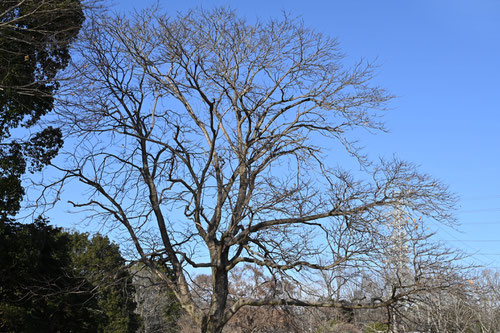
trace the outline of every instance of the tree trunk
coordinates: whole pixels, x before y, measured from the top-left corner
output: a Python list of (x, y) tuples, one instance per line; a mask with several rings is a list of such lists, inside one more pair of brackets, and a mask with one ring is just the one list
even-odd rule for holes
[(226, 270), (228, 255), (227, 251), (225, 251), (219, 256), (221, 256), (219, 265), (212, 269), (213, 283), (213, 292), (209, 314), (204, 319), (201, 329), (201, 333), (221, 333), (225, 323), (224, 315), (229, 291), (228, 280), (228, 274)]

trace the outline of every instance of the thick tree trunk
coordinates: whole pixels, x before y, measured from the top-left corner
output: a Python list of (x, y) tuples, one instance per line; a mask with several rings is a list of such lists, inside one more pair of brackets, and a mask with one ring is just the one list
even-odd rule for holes
[(229, 290), (228, 281), (228, 273), (226, 270), (228, 259), (228, 254), (225, 250), (220, 256), (219, 265), (213, 268), (212, 267), (213, 287), (213, 292), (209, 314), (205, 317), (201, 326), (201, 333), (221, 333), (225, 323), (224, 313), (226, 308)]
[(222, 333), (223, 326), (221, 325), (219, 325), (210, 321), (210, 318), (207, 322), (207, 325), (203, 328), (202, 326), (201, 333)]
[(213, 288), (212, 303), (210, 307), (210, 313), (207, 324), (207, 333), (221, 333), (224, 326), (224, 311), (226, 308), (229, 291), (229, 281), (226, 269), (228, 258), (227, 250), (220, 253), (220, 258), (219, 265), (213, 269), (212, 275), (213, 277)]
[(203, 320), (201, 327), (201, 333), (221, 333), (224, 325), (224, 311), (226, 307), (227, 300), (228, 294), (228, 281), (227, 272), (216, 269), (216, 273), (214, 275), (214, 293), (212, 297), (212, 302), (209, 313)]

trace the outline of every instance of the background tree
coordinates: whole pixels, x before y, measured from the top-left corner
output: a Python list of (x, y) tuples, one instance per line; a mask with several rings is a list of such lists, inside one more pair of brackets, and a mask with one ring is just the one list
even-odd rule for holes
[[(311, 314), (303, 309), (287, 306), (280, 305), (276, 306), (264, 306), (257, 308), (243, 308), (235, 314), (227, 324), (225, 328), (226, 332), (244, 333), (257, 332), (274, 332), (278, 333), (283, 332), (296, 333), (310, 331), (314, 328), (307, 325), (311, 322), (305, 318)], [(262, 267), (258, 267), (248, 265), (232, 269), (230, 276), (229, 299), (237, 299), (241, 297), (263, 298), (276, 296), (282, 294), (286, 294), (294, 298), (301, 297), (297, 293), (299, 290), (295, 285), (293, 281), (288, 280), (278, 281), (264, 271)], [(206, 289), (210, 289), (210, 284), (208, 284)]]
[(125, 264), (125, 259), (121, 256), (118, 245), (111, 243), (108, 237), (97, 234), (90, 238), (88, 234), (74, 233), (71, 236), (72, 247), (71, 251), (72, 267), (76, 275), (83, 277), (94, 287), (95, 291), (92, 296), (97, 300), (97, 307), (104, 317), (98, 322), (97, 329), (98, 332), (111, 332), (115, 333), (122, 332), (136, 332), (140, 325), (140, 319), (138, 315), (134, 313), (136, 307), (135, 298), (135, 288), (133, 285), (132, 277)]
[(433, 295), (428, 295), (415, 304), (410, 314), (406, 319), (409, 327), (422, 330), (424, 329), (431, 332), (495, 332), (500, 330), (499, 312), (500, 308), (499, 304), (500, 298), (498, 292), (498, 272), (493, 272), (490, 270), (479, 270), (474, 274), (469, 274), (470, 279), (444, 293), (436, 293)]
[[(170, 291), (165, 282), (158, 278), (154, 272), (140, 263), (137, 263), (131, 268), (133, 275), (135, 291), (135, 298), (137, 305), (137, 312), (141, 318), (141, 326), (138, 332), (143, 333), (161, 333), (188, 332), (186, 329), (180, 329), (185, 315), (181, 307), (174, 294)], [(171, 270), (160, 263), (157, 263), (158, 268), (167, 274), (172, 274)]]
[(39, 119), (53, 108), (54, 100), (53, 96), (59, 85), (54, 79), (58, 71), (66, 67), (70, 58), (69, 46), (79, 31), (84, 18), (80, 0), (3, 0), (0, 4), (0, 209), (0, 219), (4, 221), (18, 212), (24, 191), (21, 182), (21, 176), (25, 173), (28, 166), (30, 171), (38, 170), (52, 159), (62, 145), (61, 131), (56, 128), (47, 127), (28, 135), (12, 136), (14, 130), (20, 127), (32, 127)]
[[(67, 164), (57, 168), (64, 173), (57, 186), (75, 178), (90, 189), (86, 200), (71, 201), (75, 207), (86, 209), (90, 217), (113, 227), (119, 225), (127, 231), (139, 259), (161, 278), (203, 332), (220, 332), (233, 315), (243, 307), (288, 305), (350, 309), (387, 308), (431, 287), (419, 281), (432, 281), (430, 273), (408, 285), (399, 285), (370, 298), (337, 301), (324, 294), (309, 294), (312, 278), (328, 271), (350, 272), (359, 278), (363, 272), (378, 272), (387, 238), (387, 222), (393, 209), (398, 206), (409, 217), (449, 222), (454, 199), (438, 181), (416, 171), (412, 164), (396, 160), (370, 164), (355, 144), (357, 130), (379, 131), (384, 129), (379, 120), (379, 112), (391, 98), (384, 90), (370, 84), (373, 67), (363, 61), (348, 68), (335, 40), (308, 29), (299, 21), (288, 17), (263, 23), (249, 24), (227, 9), (196, 10), (174, 18), (163, 16), (155, 9), (129, 19), (122, 17), (103, 17), (90, 24), (77, 46), (78, 55), (68, 74), (68, 85), (61, 91), (58, 123), (63, 124), (67, 135), (78, 140), (77, 146), (66, 153)], [(263, 267), (276, 283), (291, 280), (300, 288), (295, 297), (287, 293), (229, 298), (229, 273), (241, 264)], [(210, 270), (210, 289), (208, 302), (198, 302), (191, 283), (197, 269)], [(350, 173), (336, 166), (344, 160), (346, 154), (360, 163), (360, 172)], [(429, 252), (428, 261), (443, 265), (434, 271), (447, 271), (450, 260), (436, 260), (447, 253)], [(174, 273), (169, 276), (154, 266), (157, 260), (168, 262)]]
[(74, 275), (71, 269), (71, 248), (70, 237), (60, 229), (49, 227), (43, 219), (28, 225), (10, 223), (4, 226), (1, 231), (0, 273), (0, 330), (4, 332), (56, 332), (60, 330), (68, 332), (96, 331), (99, 321), (103, 318), (97, 310), (96, 300), (92, 296), (93, 286), (85, 279), (80, 276)]
[(131, 277), (127, 272), (124, 262), (118, 251), (118, 247), (106, 238), (98, 235), (89, 240), (86, 234), (70, 234), (59, 228), (52, 228), (42, 219), (30, 225), (11, 223), (4, 225), (0, 233), (0, 332), (135, 332), (138, 325), (138, 319), (134, 312), (135, 306)]

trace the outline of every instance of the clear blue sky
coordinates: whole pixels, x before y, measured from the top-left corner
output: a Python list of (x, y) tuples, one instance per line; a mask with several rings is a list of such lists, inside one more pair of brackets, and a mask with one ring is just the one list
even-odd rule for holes
[[(331, 36), (337, 37), (349, 59), (355, 61), (362, 57), (380, 63), (376, 82), (397, 96), (385, 118), (390, 133), (363, 138), (366, 149), (372, 157), (395, 155), (421, 165), (421, 169), (450, 185), (450, 189), (462, 198), (457, 216), (461, 224), (459, 232), (447, 229), (440, 231), (440, 237), (470, 252), (481, 252), (474, 257), (478, 263), (500, 267), (500, 108), (498, 102), (500, 95), (500, 0), (428, 0), (408, 1), (394, 0), (306, 1), (282, 0), (226, 1), (164, 0), (159, 3), (168, 12), (182, 11), (201, 5), (206, 8), (223, 5), (230, 6), (249, 19), (279, 16), (282, 10), (302, 17), (306, 25)], [(152, 0), (132, 1), (116, 1), (115, 8), (121, 11), (144, 8), (153, 4)]]

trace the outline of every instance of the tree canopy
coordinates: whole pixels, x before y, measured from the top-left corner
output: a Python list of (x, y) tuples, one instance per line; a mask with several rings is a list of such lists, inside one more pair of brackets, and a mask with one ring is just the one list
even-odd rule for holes
[(0, 219), (4, 220), (18, 212), (24, 192), (21, 182), (21, 177), (27, 170), (34, 171), (38, 170), (55, 156), (63, 141), (60, 130), (49, 126), (28, 135), (24, 132), (13, 136), (13, 131), (21, 127), (33, 127), (39, 119), (54, 107), (54, 94), (60, 85), (54, 80), (57, 72), (66, 67), (70, 58), (69, 46), (79, 32), (84, 19), (80, 0), (5, 0), (0, 3), (0, 180)]
[[(397, 159), (370, 163), (356, 144), (358, 130), (384, 131), (379, 115), (393, 97), (383, 89), (372, 84), (373, 65), (362, 61), (348, 67), (337, 41), (305, 27), (301, 21), (288, 17), (250, 24), (229, 9), (198, 10), (170, 17), (154, 9), (129, 17), (97, 16), (77, 44), (78, 57), (67, 73), (67, 84), (59, 95), (58, 121), (78, 145), (65, 152), (66, 163), (55, 166), (63, 176), (52, 184), (60, 186), (73, 179), (87, 187), (86, 197), (71, 197), (72, 206), (86, 210), (93, 221), (126, 231), (139, 259), (163, 281), (203, 332), (219, 332), (242, 307), (286, 305), (348, 309), (391, 308), (422, 293), (449, 287), (454, 255), (448, 250), (433, 246), (421, 225), (427, 221), (450, 222), (454, 198), (442, 183), (418, 171), (413, 164)], [(293, 295), (284, 289), (267, 294), (230, 294), (229, 273), (243, 265), (263, 267), (276, 288), (296, 283)], [(366, 281), (366, 275), (383, 282), (372, 294), (348, 301), (341, 298), (350, 290)], [(209, 288), (199, 295), (192, 274), (209, 271)], [(395, 256), (393, 247), (395, 211), (405, 245)], [(344, 153), (360, 163), (354, 173), (341, 167)], [(168, 263), (173, 275), (158, 269), (157, 262)], [(310, 287), (321, 278), (325, 286), (321, 291)]]
[(65, 232), (60, 228), (50, 227), (45, 220), (40, 219), (32, 224), (9, 223), (0, 228), (0, 331), (8, 332), (135, 332), (139, 324), (139, 318), (134, 314), (135, 304), (131, 278), (116, 245), (110, 242), (107, 237), (96, 235), (89, 239), (87, 234)]
[(71, 241), (71, 248), (72, 268), (76, 275), (84, 277), (97, 291), (92, 295), (96, 300), (101, 317), (97, 324), (97, 332), (117, 332), (128, 333), (136, 332), (140, 324), (140, 317), (134, 313), (136, 306), (135, 299), (135, 290), (130, 272), (125, 264), (125, 259), (121, 256), (118, 245), (110, 242), (109, 238), (98, 234), (91, 237), (87, 234), (73, 233), (70, 235)]

